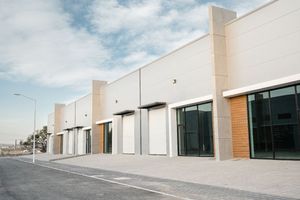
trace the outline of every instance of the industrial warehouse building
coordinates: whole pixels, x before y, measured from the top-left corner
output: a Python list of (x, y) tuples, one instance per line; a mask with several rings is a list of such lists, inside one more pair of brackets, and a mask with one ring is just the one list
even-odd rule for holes
[(277, 0), (269, 3), (237, 19), (235, 12), (213, 6), (209, 8), (209, 33), (158, 59), (110, 83), (103, 81), (93, 81), (90, 94), (67, 105), (56, 104), (48, 119), (48, 152), (56, 154), (76, 154), (99, 153), (156, 155), (177, 156), (208, 156), (220, 160), (236, 158), (289, 159), (300, 159), (300, 13), (300, 1), (294, 0), (287, 1)]

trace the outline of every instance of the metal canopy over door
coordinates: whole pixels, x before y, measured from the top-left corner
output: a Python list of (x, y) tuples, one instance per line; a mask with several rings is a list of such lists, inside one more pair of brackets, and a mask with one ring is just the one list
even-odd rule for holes
[(166, 154), (166, 127), (166, 112), (165, 108), (161, 108), (159, 109), (155, 109), (149, 110), (148, 114), (149, 118), (149, 154)]
[(134, 152), (134, 146), (135, 148), (134, 141), (134, 115), (126, 115), (124, 116), (123, 117), (123, 126), (122, 124), (123, 130), (123, 153), (128, 153), (133, 154)]

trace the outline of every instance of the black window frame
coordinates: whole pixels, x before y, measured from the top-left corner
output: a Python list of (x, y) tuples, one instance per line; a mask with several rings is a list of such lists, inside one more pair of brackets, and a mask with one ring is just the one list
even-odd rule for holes
[[(106, 135), (105, 133), (108, 128), (109, 130), (109, 126), (111, 126), (111, 132), (114, 131), (112, 129), (113, 129), (112, 125), (112, 121), (107, 122), (103, 123), (103, 153), (106, 154), (112, 154), (112, 138), (111, 139), (111, 151), (107, 150), (108, 149), (110, 148), (105, 146), (108, 144), (106, 144), (107, 138), (106, 140)], [(111, 133), (111, 137), (112, 137), (112, 133)]]
[[(276, 90), (282, 89), (290, 87), (294, 87), (295, 95), (294, 93), (295, 98), (296, 110), (297, 114), (297, 118), (299, 130), (298, 130), (300, 135), (300, 106), (298, 98), (299, 95), (300, 97), (300, 83), (296, 83), (298, 84), (285, 85), (285, 86), (270, 88), (272, 89), (260, 90), (255, 92), (249, 93), (245, 96), (247, 96), (247, 109), (248, 133), (249, 153), (250, 159), (267, 160), (275, 160), (294, 161), (300, 161), (300, 157), (299, 159), (288, 159), (276, 158), (275, 153), (273, 128), (272, 115), (271, 102), (271, 91)], [(271, 135), (272, 137), (272, 149), (273, 157), (271, 158), (261, 158), (253, 157), (251, 149), (252, 148), (250, 132), (251, 131), (250, 127), (250, 123), (249, 112), (250, 112), (249, 107), (249, 102), (248, 98), (250, 95), (254, 95), (259, 93), (263, 93), (264, 92), (268, 92), (268, 101), (270, 116)], [(299, 87), (299, 92), (297, 88), (297, 87)]]
[[(205, 102), (192, 104), (179, 107), (176, 108), (176, 119), (177, 137), (177, 154), (178, 156), (191, 157), (213, 157), (215, 156), (214, 141), (213, 119), (213, 102), (211, 101), (207, 101)], [(211, 145), (212, 151), (211, 155), (205, 155), (201, 154), (200, 148), (200, 134), (198, 139), (199, 141), (199, 151), (198, 155), (188, 155), (186, 154), (187, 150), (186, 139), (185, 140), (185, 147), (184, 145), (185, 150), (185, 154), (181, 154), (179, 148), (179, 134), (178, 127), (182, 125), (185, 130), (186, 124), (186, 108), (196, 106), (197, 108), (197, 120), (198, 132), (200, 128), (199, 111), (199, 106), (204, 105), (206, 104), (210, 104), (211, 108), (211, 131)], [(179, 109), (183, 109), (184, 115), (184, 123), (182, 124), (178, 124), (178, 111)]]

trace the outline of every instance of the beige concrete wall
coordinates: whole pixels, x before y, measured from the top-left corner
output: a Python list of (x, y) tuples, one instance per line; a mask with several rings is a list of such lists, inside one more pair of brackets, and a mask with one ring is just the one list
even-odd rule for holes
[(209, 31), (211, 46), (212, 71), (213, 99), (213, 127), (214, 147), (214, 151), (216, 160), (224, 160), (232, 158), (232, 138), (231, 131), (230, 112), (230, 108), (229, 101), (223, 97), (222, 92), (228, 88), (228, 72), (226, 62), (226, 48), (225, 23), (235, 18), (236, 18), (236, 13), (225, 9), (219, 8), (213, 6), (209, 8)]
[(278, 0), (241, 18), (226, 25), (226, 34), (227, 61), (229, 80), (229, 89), (234, 89), (272, 80), (297, 74), (300, 74), (299, 60), (300, 54), (300, 0)]
[(102, 114), (101, 106), (105, 106), (105, 104), (103, 102), (103, 89), (107, 83), (108, 82), (103, 81), (99, 81), (93, 80), (92, 82), (91, 101), (92, 117), (91, 121), (92, 133), (91, 131), (92, 137), (92, 153), (100, 153), (101, 148), (100, 147), (100, 130), (99, 125), (95, 124), (95, 122), (100, 120), (101, 118), (101, 112)]

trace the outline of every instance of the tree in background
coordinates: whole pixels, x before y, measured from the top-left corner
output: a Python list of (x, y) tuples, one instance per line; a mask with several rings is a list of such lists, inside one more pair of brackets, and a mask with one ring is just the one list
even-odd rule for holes
[[(47, 126), (42, 126), (44, 127), (40, 130), (38, 130), (36, 136), (35, 134), (36, 143), (36, 147), (38, 150), (39, 148), (41, 152), (46, 152), (47, 148)], [(25, 141), (21, 143), (25, 146), (28, 147), (30, 147), (32, 150), (33, 147), (33, 134), (30, 134)]]

